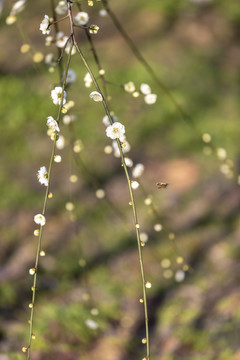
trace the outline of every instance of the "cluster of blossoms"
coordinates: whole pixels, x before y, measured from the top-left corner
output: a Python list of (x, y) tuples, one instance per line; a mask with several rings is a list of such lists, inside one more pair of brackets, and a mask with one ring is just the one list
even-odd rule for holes
[(43, 20), (42, 21), (40, 25), (40, 29), (44, 35), (47, 34), (49, 34), (51, 30), (49, 27), (50, 23), (50, 19), (48, 15), (45, 15)]
[(133, 97), (139, 97), (141, 93), (143, 96), (144, 94), (144, 100), (146, 104), (150, 105), (155, 103), (157, 99), (157, 95), (152, 93), (149, 85), (145, 83), (142, 83), (140, 86), (140, 91), (136, 90), (136, 88), (135, 84), (131, 81), (123, 85), (125, 91), (131, 94), (132, 94)]
[[(118, 122), (116, 117), (115, 116), (111, 114), (111, 119), (113, 123), (111, 124), (109, 119), (107, 115), (102, 119), (103, 123), (106, 127), (106, 135), (113, 140), (111, 150), (112, 148), (114, 156), (119, 158), (121, 156), (120, 151), (117, 140), (117, 138), (120, 142), (121, 148), (124, 155), (128, 152), (130, 151), (131, 147), (127, 140), (126, 141), (125, 130), (125, 126), (119, 122)], [(132, 169), (132, 174), (133, 178), (137, 178), (141, 177), (144, 171), (144, 165), (139, 163), (139, 164), (134, 165), (136, 166)], [(124, 160), (127, 167), (133, 167), (133, 163), (132, 159), (129, 158), (124, 156)], [(137, 189), (139, 187), (139, 183), (135, 180), (131, 182), (131, 186), (133, 189)], [(112, 152), (107, 149), (107, 153), (108, 153)]]
[(52, 132), (60, 132), (60, 129), (58, 124), (56, 120), (51, 116), (50, 115), (47, 119), (47, 124), (48, 128), (52, 130)]

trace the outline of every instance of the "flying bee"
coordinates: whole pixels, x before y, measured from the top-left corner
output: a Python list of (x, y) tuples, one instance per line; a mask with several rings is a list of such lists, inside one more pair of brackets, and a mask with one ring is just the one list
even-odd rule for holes
[(164, 189), (162, 188), (166, 189), (167, 188), (169, 184), (167, 183), (159, 182), (156, 184), (158, 187), (158, 189)]

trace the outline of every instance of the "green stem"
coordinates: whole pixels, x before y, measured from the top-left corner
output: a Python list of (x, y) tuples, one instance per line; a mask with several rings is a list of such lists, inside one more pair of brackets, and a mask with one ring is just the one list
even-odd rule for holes
[[(151, 358), (150, 357), (150, 343), (149, 336), (148, 319), (147, 296), (146, 294), (145, 279), (143, 261), (142, 255), (142, 251), (140, 239), (140, 234), (136, 207), (133, 193), (127, 167), (125, 161), (124, 156), (121, 145), (119, 139), (117, 139), (117, 142), (121, 157), (122, 162), (127, 180), (131, 201), (132, 206), (136, 232), (139, 258), (141, 274), (142, 282), (142, 286), (144, 306), (145, 325), (146, 337), (146, 343), (147, 347), (146, 352), (147, 359)], [(103, 101), (102, 101), (105, 111), (108, 116), (110, 123), (113, 124), (113, 121), (111, 116), (110, 111), (100, 88), (96, 79), (86, 59), (78, 45), (75, 37), (73, 21), (71, 8), (71, 4), (70, 0), (67, 0), (68, 6), (68, 11), (71, 30), (73, 42), (82, 60), (92, 79), (96, 89), (102, 95)]]
[[(44, 227), (40, 226), (39, 233), (37, 250), (35, 264), (35, 268), (34, 266), (35, 271), (34, 276), (32, 290), (32, 299), (31, 304), (32, 304), (30, 316), (29, 338), (28, 342), (27, 353), (27, 360), (30, 360), (31, 353), (31, 349), (33, 330), (34, 310), (35, 306), (36, 288), (37, 281), (37, 277), (39, 262), (39, 258), (41, 249), (42, 239), (43, 228)], [(46, 212), (48, 196), (50, 188), (50, 182), (52, 170), (52, 167), (54, 159), (57, 138), (57, 134), (55, 132), (54, 143), (53, 141), (52, 151), (49, 164), (48, 173), (48, 185), (46, 188), (43, 205), (42, 214), (44, 216)], [(59, 106), (58, 113), (56, 120), (59, 124), (61, 116), (61, 110), (63, 105), (63, 101), (64, 97), (63, 96), (66, 83), (66, 80), (69, 67), (71, 58), (71, 51), (73, 46), (73, 42), (71, 42), (70, 51), (68, 57), (62, 88), (62, 93), (61, 102)]]

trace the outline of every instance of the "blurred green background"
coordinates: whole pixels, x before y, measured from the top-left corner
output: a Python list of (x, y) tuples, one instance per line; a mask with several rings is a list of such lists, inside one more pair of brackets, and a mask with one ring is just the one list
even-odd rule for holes
[[(83, 8), (89, 12), (91, 22), (100, 25), (100, 31), (93, 39), (108, 80), (116, 85), (134, 81), (138, 89), (141, 83), (148, 83), (158, 96), (156, 104), (150, 106), (144, 103), (142, 96), (135, 99), (118, 86), (108, 84), (108, 91), (112, 98), (110, 105), (116, 116), (126, 127), (127, 138), (131, 145), (129, 156), (135, 163), (144, 163), (145, 171), (141, 179), (144, 189), (140, 188), (135, 191), (141, 231), (148, 235), (148, 241), (143, 250), (146, 276), (153, 286), (148, 292), (152, 360), (240, 360), (239, 336), (240, 319), (239, 260), (240, 256), (239, 203), (240, 197), (237, 179), (239, 168), (239, 103), (240, 57), (239, 38), (240, 8), (236, 1), (150, 0), (126, 1), (108, 0), (124, 27), (176, 100), (193, 119), (193, 124), (183, 120), (171, 100), (158, 87), (124, 42), (108, 16), (100, 17), (101, 2), (96, 3), (91, 9), (84, 1)], [(83, 80), (86, 71), (78, 55), (74, 55), (70, 66), (77, 74), (77, 81), (68, 92), (68, 99), (74, 100), (76, 105), (69, 113), (77, 115), (72, 130), (62, 124), (61, 133), (65, 138), (65, 148), (56, 152), (62, 156), (61, 164), (54, 164), (52, 186), (53, 198), (48, 202), (47, 221), (43, 236), (43, 247), (47, 255), (40, 259), (35, 315), (32, 359), (83, 360), (142, 359), (145, 353), (143, 308), (139, 301), (141, 294), (141, 284), (136, 242), (127, 186), (120, 160), (104, 153), (104, 147), (110, 143), (101, 120), (104, 115), (103, 107), (89, 99), (89, 93), (96, 89), (85, 89)], [(12, 3), (6, 1), (0, 20), (1, 32), (0, 75), (0, 114), (1, 185), (0, 203), (1, 229), (0, 308), (0, 360), (25, 358), (20, 349), (27, 344), (29, 309), (32, 281), (27, 271), (34, 265), (37, 241), (33, 234), (35, 228), (32, 217), (42, 209), (44, 189), (37, 181), (36, 174), (41, 165), (48, 166), (52, 144), (46, 134), (46, 118), (50, 115), (56, 118), (56, 108), (51, 102), (50, 91), (58, 82), (58, 71), (49, 72), (46, 63), (33, 63), (33, 54), (55, 52), (54, 46), (44, 47), (44, 37), (39, 30), (39, 24), (45, 14), (50, 14), (49, 1), (29, 2), (15, 24), (7, 26), (5, 21)], [(83, 30), (78, 32), (79, 43), (96, 75), (97, 71)], [(71, 134), (83, 142), (83, 150), (78, 154), (72, 155)], [(200, 139), (203, 133), (211, 134), (214, 146), (210, 148)], [(227, 158), (220, 161), (215, 153), (217, 148), (226, 148)], [(158, 215), (143, 202), (147, 195), (151, 197)], [(94, 193), (99, 187), (106, 191), (105, 199), (98, 199)], [(22, 54), (19, 49), (25, 42), (31, 45), (30, 53)], [(158, 190), (155, 184), (160, 181), (169, 183), (167, 190)], [(65, 207), (68, 202), (74, 202), (75, 210), (69, 213)], [(72, 174), (79, 176), (77, 183), (71, 183), (69, 179)], [(162, 232), (155, 232), (154, 227), (159, 222), (163, 227)], [(67, 22), (62, 25), (67, 34), (69, 30)], [(182, 256), (186, 259), (182, 264), (178, 258)]]

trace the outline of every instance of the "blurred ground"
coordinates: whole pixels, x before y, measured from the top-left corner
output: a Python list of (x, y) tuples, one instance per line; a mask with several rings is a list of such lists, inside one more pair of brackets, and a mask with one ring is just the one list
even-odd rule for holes
[[(129, 156), (137, 163), (144, 163), (145, 171), (141, 179), (143, 186), (135, 191), (141, 230), (149, 235), (149, 240), (143, 249), (146, 275), (152, 286), (148, 291), (152, 360), (240, 360), (239, 335), (240, 320), (239, 262), (240, 254), (239, 205), (240, 197), (237, 179), (239, 168), (239, 34), (240, 10), (235, 1), (192, 1), (155, 0), (131, 2), (111, 0), (110, 4), (129, 33), (176, 99), (193, 118), (194, 125), (183, 121), (172, 102), (158, 87), (128, 49), (108, 18), (99, 18), (96, 7), (90, 10), (92, 22), (100, 25), (101, 30), (94, 40), (108, 80), (117, 84), (134, 81), (138, 87), (143, 82), (149, 83), (158, 100), (155, 105), (147, 106), (141, 98), (134, 99), (116, 86), (107, 87), (112, 97), (111, 106), (121, 122), (125, 124), (132, 149)], [(69, 127), (62, 125), (61, 133), (65, 136), (67, 146), (61, 151), (62, 163), (54, 165), (52, 186), (53, 196), (48, 205), (47, 225), (44, 229), (43, 244), (46, 256), (41, 259), (35, 315), (35, 339), (33, 345), (32, 360), (83, 360), (141, 359), (144, 355), (144, 322), (142, 305), (139, 301), (141, 294), (139, 265), (128, 192), (124, 175), (118, 159), (104, 153), (104, 146), (109, 144), (101, 120), (105, 113), (98, 104), (92, 104), (82, 80), (86, 72), (75, 54), (71, 66), (78, 74), (78, 81), (69, 91), (70, 98), (75, 100), (76, 106), (71, 112), (77, 116), (74, 125), (74, 133), (85, 145), (75, 162), (72, 154)], [(48, 164), (52, 144), (45, 134), (46, 116), (55, 116), (56, 109), (51, 103), (49, 96), (51, 86), (59, 81), (57, 72), (49, 73), (45, 63), (33, 64), (32, 55), (37, 51), (47, 53), (55, 49), (44, 48), (44, 38), (38, 29), (44, 14), (49, 12), (48, 1), (34, 3), (30, 2), (16, 25), (6, 26), (5, 21), (10, 4), (6, 3), (1, 17), (0, 56), (1, 79), (0, 84), (0, 113), (1, 186), (0, 207), (1, 230), (0, 307), (0, 360), (22, 359), (21, 347), (26, 344), (32, 280), (27, 271), (34, 264), (37, 242), (33, 235), (33, 216), (41, 211), (44, 190), (36, 181), (36, 173), (40, 166)], [(208, 156), (209, 148), (201, 141), (201, 133), (211, 133), (215, 149)], [(83, 50), (96, 71), (84, 34), (78, 37)], [(227, 158), (221, 161), (216, 157), (216, 148), (227, 149)], [(28, 41), (32, 46), (30, 54), (20, 54), (20, 46)], [(153, 201), (155, 212), (145, 205), (144, 200), (149, 193)], [(95, 192), (97, 188), (104, 188), (106, 199), (96, 199)], [(74, 201), (76, 212), (66, 212), (65, 203)], [(158, 181), (170, 183), (167, 189), (157, 190)], [(78, 181), (75, 185), (68, 181), (71, 174), (78, 174)], [(153, 226), (159, 222), (164, 229), (157, 233)], [(89, 328), (89, 320), (93, 320), (98, 328)], [(184, 255), (185, 263), (178, 261)]]

